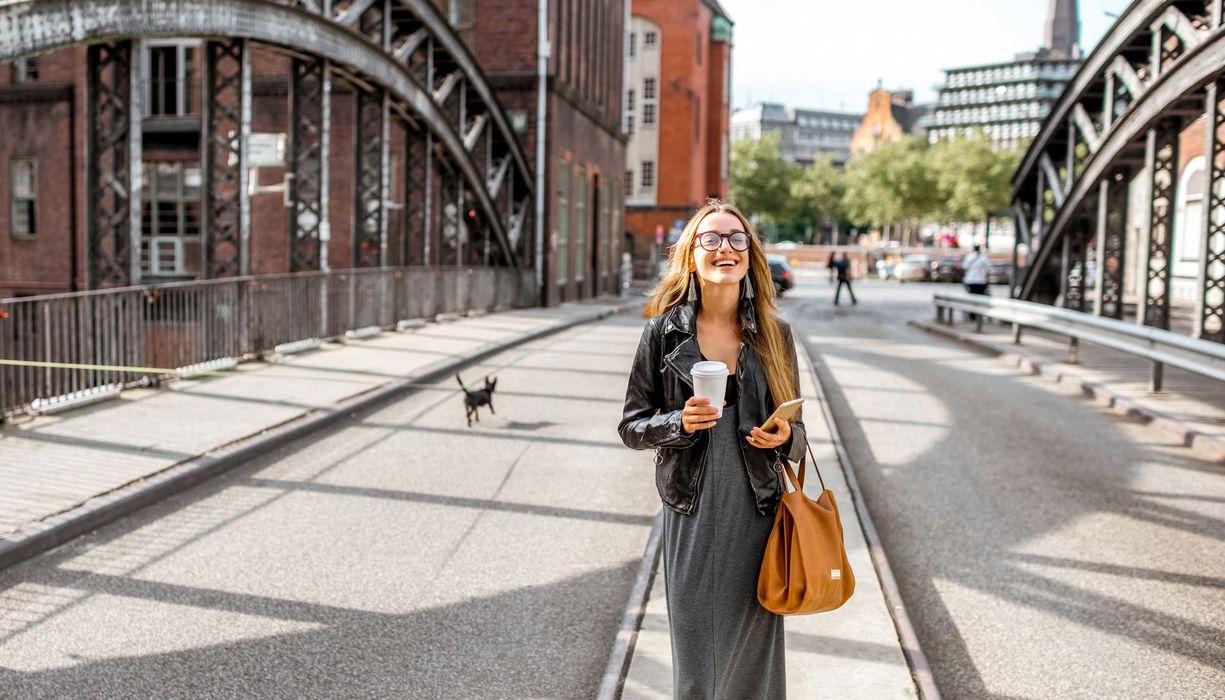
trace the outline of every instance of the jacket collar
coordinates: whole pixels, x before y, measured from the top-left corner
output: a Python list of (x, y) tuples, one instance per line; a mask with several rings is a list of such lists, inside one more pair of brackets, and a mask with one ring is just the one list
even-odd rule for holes
[[(696, 304), (689, 302), (682, 302), (667, 312), (663, 320), (663, 331), (665, 335), (672, 332), (678, 332), (690, 335), (695, 333)], [(739, 311), (742, 329), (749, 333), (756, 334), (758, 330), (756, 314), (751, 299), (741, 299)]]

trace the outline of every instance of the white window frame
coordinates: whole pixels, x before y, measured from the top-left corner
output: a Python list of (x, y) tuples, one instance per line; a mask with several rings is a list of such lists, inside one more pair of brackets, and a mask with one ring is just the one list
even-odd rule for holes
[[(12, 236), (20, 238), (35, 237), (38, 233), (38, 164), (37, 159), (30, 157), (12, 157), (9, 162), (9, 195), (10, 229)], [(27, 201), (32, 202), (32, 214), (27, 231), (18, 231), (16, 226), (18, 205)], [(17, 179), (15, 174), (18, 167), (24, 164), (30, 164), (30, 192), (23, 195), (17, 192)]]

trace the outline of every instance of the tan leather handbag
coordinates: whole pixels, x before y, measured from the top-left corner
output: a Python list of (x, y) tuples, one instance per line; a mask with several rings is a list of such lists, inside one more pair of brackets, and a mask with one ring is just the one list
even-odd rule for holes
[(833, 610), (844, 604), (854, 592), (855, 580), (844, 549), (842, 526), (833, 493), (825, 487), (809, 445), (808, 452), (822, 486), (822, 494), (814, 501), (803, 492), (805, 461), (801, 458), (798, 476), (785, 458), (780, 460), (795, 490), (782, 495), (761, 565), (757, 591), (758, 600), (764, 608), (778, 615), (801, 615)]

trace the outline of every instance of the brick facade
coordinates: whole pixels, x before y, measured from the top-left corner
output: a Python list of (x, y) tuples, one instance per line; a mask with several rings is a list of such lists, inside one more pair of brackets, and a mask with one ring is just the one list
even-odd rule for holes
[[(620, 181), (624, 162), (624, 138), (621, 133), (621, 108), (624, 0), (559, 0), (550, 3), (550, 37), (552, 52), (549, 64), (546, 112), (544, 256), (545, 303), (552, 304), (620, 291), (620, 258), (624, 215)], [(525, 118), (525, 129), (517, 135), (533, 171), (536, 166), (537, 72), (537, 3), (471, 0), (471, 29), (458, 29), (467, 41), (507, 113)], [(583, 211), (582, 242), (577, 239), (580, 190), (588, 193)], [(558, 192), (567, 189), (564, 216)]]
[[(619, 187), (624, 158), (624, 139), (620, 132), (622, 55), (625, 0), (562, 0), (551, 4), (552, 58), (549, 69), (544, 267), (549, 284), (543, 298), (549, 304), (620, 290), (619, 263), (624, 216)], [(86, 288), (86, 100), (85, 47), (76, 47), (39, 56), (37, 82), (15, 85), (12, 64), (0, 65), (0, 129), (21, 139), (0, 139), (0, 297)], [(464, 0), (457, 32), (469, 45), (507, 111), (525, 126), (517, 135), (531, 168), (535, 166), (536, 56), (536, 3)], [(355, 94), (343, 79), (333, 76), (329, 195), (330, 242), (327, 247), (328, 266), (335, 270), (353, 265), (356, 133)], [(254, 274), (286, 272), (290, 261), (290, 213), (280, 192), (263, 192), (251, 197), (250, 271)], [(251, 54), (253, 133), (289, 133), (289, 57), (253, 47)], [(31, 155), (38, 160), (37, 234), (26, 239), (10, 235), (9, 159)], [(583, 242), (571, 235), (570, 246), (560, 247), (557, 209), (558, 163), (567, 160), (572, 190), (581, 186), (588, 193)], [(199, 164), (198, 142), (167, 145), (145, 131), (144, 161), (180, 161)], [(389, 199), (403, 203), (406, 129), (393, 117), (390, 149), (394, 162)], [(394, 226), (404, 214), (394, 209), (389, 213), (388, 263), (402, 263), (402, 241)], [(286, 168), (266, 167), (259, 171), (260, 186), (282, 184)], [(438, 230), (431, 232), (434, 263), (440, 250)], [(568, 274), (559, 283), (556, 274), (564, 258)], [(579, 211), (572, 196), (568, 218), (573, 222)], [(435, 0), (445, 17), (450, 3)]]
[[(633, 14), (659, 26), (659, 67), (655, 204), (627, 206), (627, 230), (632, 233), (633, 258), (642, 264), (656, 254), (655, 237), (657, 226), (669, 231), (677, 220), (686, 220), (709, 197), (727, 198), (729, 182), (726, 164), (730, 123), (730, 71), (731, 53), (730, 20), (717, 3), (707, 0), (639, 0), (633, 3)], [(636, 37), (637, 52), (644, 50), (644, 37)], [(636, 112), (642, 112), (642, 100), (636, 100)], [(633, 171), (637, 164), (627, 163), (625, 169)], [(636, 121), (642, 124), (642, 114), (635, 114)]]

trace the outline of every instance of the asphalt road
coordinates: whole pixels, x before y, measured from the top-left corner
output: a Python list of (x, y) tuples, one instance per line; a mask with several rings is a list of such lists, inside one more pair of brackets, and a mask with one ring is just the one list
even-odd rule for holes
[(0, 698), (341, 698), (593, 697), (599, 685), (658, 504), (650, 453), (627, 451), (616, 435), (629, 367), (644, 321), (628, 315), (581, 327), (504, 353), (462, 373), (471, 388), (487, 373), (497, 374), (496, 416), (482, 408), (479, 427), (467, 428), (459, 388), (453, 378), (298, 444), (0, 574)]
[(859, 306), (832, 307), (832, 287), (814, 277), (788, 296), (793, 318), (815, 357), (838, 424), (937, 683), (945, 698), (1225, 698), (1225, 468), (1193, 458), (1188, 451), (1109, 413), (1069, 390), (905, 325), (906, 318), (932, 318), (932, 285), (858, 284)]

